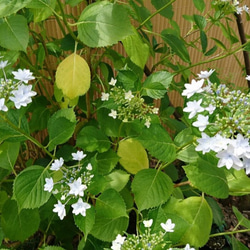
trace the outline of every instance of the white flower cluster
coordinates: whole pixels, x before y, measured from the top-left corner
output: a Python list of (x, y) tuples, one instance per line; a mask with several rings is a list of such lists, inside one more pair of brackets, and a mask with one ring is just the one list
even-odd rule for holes
[(205, 71), (198, 74), (199, 80), (192, 80), (191, 84), (185, 84), (185, 88), (182, 95), (193, 100), (186, 102), (186, 107), (182, 110), (189, 113), (188, 119), (196, 119), (192, 124), (193, 126), (198, 128), (201, 132), (201, 138), (197, 139), (198, 144), (196, 147), (196, 151), (202, 151), (203, 154), (213, 151), (218, 159), (218, 167), (222, 167), (224, 166), (228, 169), (233, 168), (237, 170), (245, 169), (248, 175), (250, 172), (250, 147), (249, 143), (250, 133), (249, 121), (250, 115), (250, 94), (235, 90), (231, 91), (223, 84), (219, 85), (211, 83), (209, 79), (210, 75), (214, 72), (211, 69), (209, 72)]
[(62, 177), (59, 181), (55, 182), (52, 177), (45, 179), (44, 191), (52, 192), (55, 196), (59, 198), (58, 203), (54, 205), (53, 212), (57, 213), (61, 220), (66, 216), (66, 211), (65, 206), (70, 202), (73, 209), (72, 213), (76, 215), (81, 214), (82, 216), (86, 216), (86, 210), (92, 207), (87, 202), (83, 201), (84, 193), (91, 181), (94, 176), (91, 172), (92, 170), (92, 166), (90, 163), (83, 169), (81, 161), (87, 156), (81, 151), (77, 151), (76, 153), (72, 153), (72, 159), (79, 162), (76, 165), (68, 167), (69, 166), (64, 166), (64, 159), (62, 158), (54, 160), (51, 165), (50, 169), (54, 171), (62, 171)]
[[(156, 246), (161, 247), (164, 249), (169, 245), (171, 245), (171, 242), (165, 240), (164, 237), (166, 233), (169, 233), (174, 232), (175, 224), (169, 219), (164, 223), (160, 224), (164, 232), (161, 231), (157, 233), (151, 233), (151, 227), (153, 223), (153, 219), (149, 219), (151, 220), (144, 220), (143, 222), (145, 230), (144, 234), (138, 235), (129, 235), (126, 237), (119, 234), (118, 234), (116, 238), (112, 243), (111, 249), (114, 250), (123, 250), (144, 249), (149, 249), (147, 250), (155, 249)], [(187, 250), (193, 250), (195, 249), (189, 247), (189, 245), (187, 246), (190, 248), (184, 248)]]
[(8, 61), (0, 61), (0, 68), (3, 72), (4, 78), (0, 80), (0, 111), (8, 112), (7, 102), (10, 101), (8, 100), (12, 101), (17, 109), (19, 109), (23, 106), (24, 107), (28, 106), (26, 105), (32, 102), (31, 96), (32, 97), (38, 94), (34, 91), (32, 91), (32, 85), (27, 85), (28, 81), (31, 80), (35, 79), (30, 70), (26, 69), (18, 69), (18, 71), (13, 71), (12, 74), (14, 75), (14, 79), (20, 81), (16, 82), (11, 79), (7, 79), (6, 74), (4, 68), (8, 65)]
[(218, 1), (214, 2), (215, 5), (219, 5), (224, 3), (224, 4), (226, 3), (230, 5), (231, 6), (232, 6), (233, 11), (240, 15), (241, 15), (243, 11), (244, 11), (249, 14), (249, 7), (247, 5), (239, 6), (240, 4), (241, 3), (237, 0), (216, 0)]
[(137, 119), (144, 121), (144, 125), (148, 128), (150, 127), (151, 123), (151, 119), (150, 114), (158, 114), (158, 108), (147, 105), (142, 97), (133, 94), (131, 90), (127, 91), (120, 87), (117, 87), (116, 84), (117, 80), (113, 78), (112, 78), (110, 82), (109, 83), (112, 87), (110, 93), (101, 92), (101, 99), (102, 101), (106, 101), (113, 100), (114, 104), (116, 108), (111, 110), (110, 114), (108, 115), (114, 119), (118, 118), (124, 122), (134, 121), (132, 120)]

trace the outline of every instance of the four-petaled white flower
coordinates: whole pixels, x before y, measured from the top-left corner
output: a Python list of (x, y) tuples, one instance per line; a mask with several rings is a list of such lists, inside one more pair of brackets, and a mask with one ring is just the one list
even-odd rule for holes
[(122, 245), (123, 245), (124, 242), (126, 238), (125, 236), (121, 236), (119, 233), (114, 241), (112, 241), (112, 244), (111, 249), (114, 250), (120, 250)]
[(79, 151), (79, 149), (76, 153), (72, 153), (73, 160), (75, 160), (80, 161), (86, 157), (86, 154), (83, 153), (83, 151)]
[(36, 78), (32, 75), (33, 73), (28, 69), (18, 69), (18, 71), (13, 71), (12, 74), (13, 74), (15, 79), (18, 80), (19, 80), (25, 83), (28, 83), (29, 80), (32, 80)]
[(198, 127), (200, 131), (204, 131), (206, 128), (206, 127), (209, 123), (208, 119), (210, 118), (207, 116), (206, 116), (199, 114), (197, 118), (197, 122), (196, 120), (192, 125), (195, 127)]
[(135, 96), (133, 95), (131, 90), (129, 90), (129, 91), (125, 93), (125, 100), (127, 100), (131, 101), (131, 99)]
[(109, 85), (114, 86), (115, 86), (115, 85), (117, 81), (117, 79), (115, 79), (112, 77), (109, 83)]
[(44, 191), (52, 192), (51, 191), (53, 190), (54, 182), (53, 183), (53, 178), (45, 178), (45, 182), (46, 182), (44, 186)]
[(197, 151), (202, 151), (203, 155), (204, 154), (208, 152), (212, 149), (214, 143), (213, 136), (211, 139), (207, 134), (203, 133), (202, 134), (201, 133), (202, 137), (202, 138), (197, 139), (198, 144), (195, 149)]
[(174, 230), (175, 226), (175, 225), (176, 224), (172, 223), (171, 219), (169, 219), (165, 222), (167, 223), (162, 223), (160, 224), (163, 229), (167, 232), (174, 232), (173, 228)]
[(82, 182), (81, 177), (78, 177), (78, 179), (73, 181), (73, 183), (68, 183), (68, 184), (70, 188), (69, 194), (71, 194), (75, 196), (80, 195), (78, 196), (82, 196), (80, 197), (84, 196), (84, 190), (88, 189), (86, 188), (88, 187), (84, 184), (83, 186)]
[(2, 111), (7, 112), (8, 110), (7, 106), (5, 104), (5, 98), (1, 98), (0, 101), (0, 111)]
[(212, 74), (215, 70), (211, 69), (208, 71), (201, 71), (200, 74), (197, 74), (200, 80), (201, 79), (208, 79)]
[(153, 108), (152, 112), (154, 113), (152, 114), (158, 114), (159, 110), (159, 108), (155, 108), (157, 107)]
[(197, 81), (193, 79), (191, 82), (191, 84), (188, 83), (184, 84), (185, 88), (183, 92), (182, 93), (183, 96), (187, 96), (187, 98), (189, 98), (195, 94), (196, 93), (200, 93), (204, 91), (202, 88), (204, 81), (204, 79), (202, 79), (198, 81)]
[(78, 203), (75, 203), (71, 205), (73, 209), (72, 213), (76, 215), (80, 214), (85, 217), (86, 215), (86, 210), (91, 208), (90, 204), (89, 204), (85, 202), (83, 202), (82, 198), (79, 198), (77, 202)]
[(101, 100), (104, 101), (108, 101), (109, 99), (110, 94), (108, 93), (102, 92), (101, 95)]
[(0, 61), (0, 69), (4, 69), (8, 64), (8, 61)]
[(58, 204), (55, 204), (54, 207), (53, 212), (58, 213), (58, 215), (61, 221), (66, 215), (65, 205), (63, 204), (59, 201), (58, 200)]
[(117, 111), (112, 109), (111, 110), (111, 111), (108, 115), (114, 119), (116, 119), (118, 114), (117, 115)]
[(190, 112), (189, 116), (187, 117), (190, 119), (194, 117), (197, 113), (205, 111), (204, 110), (203, 106), (202, 108), (201, 105), (202, 99), (198, 100), (200, 101), (195, 101), (197, 100), (187, 102), (187, 107), (186, 107), (182, 110), (185, 112)]
[(63, 165), (64, 164), (64, 160), (61, 156), (58, 161), (58, 159), (54, 160), (54, 162), (52, 164), (50, 169), (56, 171), (60, 169)]
[(149, 226), (150, 228), (153, 222), (153, 219), (148, 219), (150, 220), (144, 220), (143, 222), (144, 226), (148, 228)]
[(249, 81), (250, 81), (250, 75), (247, 75), (245, 79)]
[(36, 92), (31, 90), (32, 89), (32, 85), (26, 85), (23, 84), (19, 85), (17, 90), (13, 90), (11, 93), (11, 95), (9, 99), (14, 102), (16, 108), (18, 109), (22, 106), (26, 107), (27, 105), (28, 104), (32, 102), (32, 101), (31, 97), (35, 96), (37, 94)]
[(216, 108), (216, 107), (211, 104), (209, 104), (209, 106), (204, 109), (210, 113), (208, 114), (213, 114), (213, 113)]

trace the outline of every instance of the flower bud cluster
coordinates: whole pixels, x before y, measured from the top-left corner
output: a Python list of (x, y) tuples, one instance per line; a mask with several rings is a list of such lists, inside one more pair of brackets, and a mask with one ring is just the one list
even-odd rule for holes
[(250, 174), (250, 147), (249, 143), (250, 133), (250, 94), (237, 90), (231, 90), (224, 84), (219, 85), (215, 83), (210, 82), (209, 77), (214, 71), (206, 72), (205, 71), (197, 76), (202, 80), (192, 80), (191, 84), (185, 84), (185, 88), (182, 95), (187, 97), (189, 100), (183, 110), (185, 112), (189, 113), (188, 119), (197, 119), (192, 124), (193, 126), (198, 128), (202, 133), (202, 137), (196, 141), (200, 144), (196, 147), (197, 152), (202, 150), (203, 154), (213, 151), (218, 159), (218, 167), (226, 166), (228, 169), (233, 168), (237, 170), (246, 168), (246, 173)]
[(38, 94), (34, 91), (32, 91), (32, 85), (27, 84), (29, 80), (31, 80), (35, 79), (30, 71), (31, 70), (23, 69), (25, 70), (18, 69), (18, 71), (13, 71), (12, 74), (14, 75), (14, 79), (19, 81), (17, 82), (11, 79), (7, 79), (6, 74), (4, 68), (8, 65), (8, 61), (0, 61), (0, 68), (3, 72), (4, 78), (0, 79), (0, 111), (8, 112), (8, 108), (7, 105), (8, 101), (12, 101), (17, 109), (20, 109), (23, 105), (25, 108), (28, 104), (32, 102), (31, 96), (32, 97)]
[[(61, 220), (66, 216), (66, 212), (65, 205), (70, 204), (73, 209), (72, 213), (76, 215), (81, 214), (82, 216), (86, 216), (86, 210), (92, 207), (88, 203), (83, 200), (84, 195), (91, 181), (94, 176), (92, 172), (92, 166), (89, 162), (84, 168), (81, 162), (86, 156), (82, 151), (77, 151), (76, 153), (72, 153), (73, 160), (77, 161), (77, 164), (70, 166), (65, 166), (63, 158), (58, 159), (54, 160), (50, 167), (50, 170), (57, 171), (52, 174), (53, 178), (45, 178), (44, 190), (53, 193), (58, 200), (58, 203), (54, 205), (53, 212), (57, 213)], [(60, 179), (55, 181), (56, 178)], [(59, 178), (56, 176), (60, 176)]]
[(158, 114), (158, 108), (151, 106), (146, 104), (144, 99), (138, 93), (134, 95), (131, 90), (127, 91), (120, 86), (116, 86), (116, 80), (112, 78), (109, 84), (112, 86), (110, 93), (102, 93), (101, 100), (104, 101), (108, 101), (113, 102), (116, 108), (112, 109), (108, 115), (114, 119), (118, 119), (124, 121), (122, 122), (127, 122), (132, 121), (136, 119), (143, 121), (146, 127), (150, 127), (151, 119), (150, 115), (154, 114)]
[(165, 240), (164, 237), (167, 232), (174, 232), (174, 229), (175, 225), (169, 218), (165, 223), (161, 223), (161, 226), (164, 230), (164, 232), (162, 231), (155, 233), (151, 233), (151, 227), (153, 223), (153, 219), (149, 219), (151, 220), (144, 220), (143, 222), (145, 230), (144, 232), (138, 235), (129, 235), (126, 237), (119, 234), (118, 234), (116, 238), (112, 243), (111, 249), (116, 250), (125, 250), (142, 249), (149, 250), (153, 249), (157, 246), (163, 248), (161, 249), (165, 249), (166, 246), (171, 244), (171, 242)]

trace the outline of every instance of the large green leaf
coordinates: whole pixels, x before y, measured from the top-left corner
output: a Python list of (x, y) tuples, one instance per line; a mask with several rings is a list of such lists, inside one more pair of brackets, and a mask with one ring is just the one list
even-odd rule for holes
[(142, 40), (142, 39), (136, 30), (134, 28), (134, 34), (131, 35), (124, 38), (122, 41), (124, 47), (126, 52), (130, 58), (132, 62), (139, 66), (140, 68), (144, 69), (144, 67), (148, 59), (149, 55), (149, 46), (145, 43)]
[(0, 144), (0, 168), (3, 168), (9, 170), (13, 170), (13, 168), (15, 164), (16, 160), (18, 156), (20, 144), (19, 143), (15, 143), (3, 142), (4, 143)]
[(227, 198), (229, 194), (229, 190), (227, 182), (226, 176), (223, 170), (218, 168), (216, 164), (212, 164), (211, 161), (205, 160), (199, 158), (196, 164), (191, 164), (183, 167), (185, 171), (188, 178), (194, 186), (203, 192), (207, 193), (209, 195), (219, 198)]
[(106, 176), (105, 177), (106, 181), (107, 179), (107, 184), (105, 188), (105, 189), (109, 189), (110, 188), (114, 189), (119, 192), (125, 187), (129, 180), (130, 175), (126, 172), (122, 170), (114, 170), (113, 172)]
[(151, 208), (161, 205), (166, 202), (169, 198), (173, 191), (173, 184), (171, 179), (164, 173), (158, 170), (152, 169), (146, 169), (142, 170), (136, 174), (132, 183), (132, 192), (134, 193), (135, 201), (137, 206), (140, 211)]
[(75, 129), (76, 121), (75, 114), (73, 110), (74, 109), (63, 109), (56, 112), (56, 113), (51, 116), (48, 122), (49, 143), (48, 146), (49, 146), (49, 150), (53, 150), (56, 145), (62, 144), (68, 141), (68, 140), (73, 134)]
[(17, 202), (19, 209), (28, 208), (38, 208), (44, 204), (46, 202), (47, 202), (51, 194), (49, 192), (45, 191), (44, 190), (45, 178), (49, 178), (50, 177), (46, 169), (40, 166), (34, 165), (22, 171), (16, 178), (14, 182), (13, 193), (14, 198)]
[(250, 229), (250, 220), (249, 220), (244, 216), (242, 215), (238, 209), (234, 206), (232, 207), (233, 209), (233, 211), (238, 220), (238, 223), (243, 226), (249, 229)]
[(164, 128), (159, 125), (155, 124), (151, 124), (150, 128), (146, 128), (142, 130), (141, 135), (137, 138), (142, 144), (150, 153), (153, 156), (160, 160), (165, 162), (169, 162), (173, 161), (176, 157), (176, 147), (173, 143), (168, 133)]
[(8, 16), (14, 13), (15, 13), (19, 10), (25, 7), (28, 3), (32, 1), (33, 0), (1, 0), (0, 3), (0, 18), (5, 17), (3, 16)]
[(10, 16), (4, 19), (4, 20), (0, 25), (0, 46), (10, 50), (15, 50), (19, 51), (20, 50), (25, 52), (28, 44), (29, 34), (28, 26), (26, 20), (23, 16), (19, 15), (14, 15), (16, 16)]
[(79, 39), (85, 44), (90, 47), (100, 47), (112, 45), (122, 40), (129, 35), (133, 34), (132, 27), (126, 9), (121, 5), (111, 3), (107, 1), (101, 1), (96, 3), (92, 4), (85, 8), (80, 17), (78, 21), (78, 31)]
[(110, 241), (114, 240), (117, 235), (126, 231), (128, 224), (128, 216), (126, 212), (126, 206), (124, 201), (118, 192), (113, 189), (108, 189), (99, 196), (96, 201), (96, 216), (95, 223), (90, 233), (98, 239), (105, 241)]
[(206, 6), (204, 0), (193, 0), (193, 2), (196, 8), (201, 12), (203, 12), (204, 11)]
[(18, 207), (16, 201), (12, 200), (8, 200), (5, 204), (2, 210), (1, 221), (2, 226), (5, 236), (11, 240), (18, 240), (23, 241), (27, 238), (32, 235), (38, 230), (40, 222), (39, 212), (38, 209), (24, 209), (20, 211), (18, 211)]
[(212, 212), (210, 207), (206, 201), (204, 197), (190, 197), (180, 201), (175, 200), (175, 201), (168, 202), (164, 209), (166, 213), (170, 213), (178, 216), (184, 219), (189, 225), (186, 230), (181, 239), (181, 241), (184, 245), (188, 243), (193, 246), (197, 247), (201, 247), (207, 243), (211, 229), (213, 217), (212, 219)]
[(97, 128), (93, 126), (86, 126), (80, 131), (77, 137), (76, 145), (87, 151), (92, 152), (97, 151), (101, 153), (105, 152), (106, 151), (110, 148), (110, 143), (111, 143), (108, 138), (102, 131)]
[(122, 166), (129, 172), (133, 174), (135, 174), (140, 170), (149, 168), (149, 164), (148, 157), (146, 151), (139, 141), (130, 138), (125, 140), (120, 141), (119, 146), (117, 153), (117, 154), (120, 158), (119, 161)]
[(176, 54), (177, 55), (185, 62), (186, 62), (190, 63), (190, 59), (188, 51), (183, 40), (177, 36), (173, 34), (169, 34), (167, 30), (163, 30), (161, 33), (161, 36), (163, 40), (167, 43)]

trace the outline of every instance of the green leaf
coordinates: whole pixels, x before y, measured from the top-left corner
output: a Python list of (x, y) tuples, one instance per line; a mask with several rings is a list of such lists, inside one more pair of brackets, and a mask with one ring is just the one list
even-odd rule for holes
[(15, 50), (19, 51), (20, 50), (26, 52), (26, 49), (28, 45), (29, 36), (29, 32), (27, 23), (26, 18), (20, 15), (16, 15), (14, 16), (10, 16), (4, 19), (4, 20), (0, 25), (0, 46), (10, 50)]
[(166, 30), (164, 30), (161, 32), (161, 36), (163, 40), (167, 43), (176, 54), (177, 55), (185, 62), (191, 63), (190, 59), (188, 51), (185, 45), (185, 42), (182, 40), (177, 36), (173, 34), (169, 34)]
[(204, 11), (206, 6), (204, 0), (193, 0), (193, 2), (196, 8), (201, 12), (203, 12)]
[(87, 151), (92, 152), (97, 151), (100, 153), (102, 153), (106, 151), (110, 148), (110, 145), (111, 143), (106, 135), (99, 129), (93, 126), (86, 126), (80, 131), (77, 137), (76, 146), (77, 146)]
[(54, 147), (60, 144), (67, 142), (69, 138), (73, 135), (75, 129), (76, 121), (75, 114), (73, 110), (74, 109), (62, 109), (53, 114), (50, 118), (48, 122), (49, 143), (48, 146), (50, 151), (54, 149)]
[(123, 140), (119, 142), (119, 147), (117, 153), (117, 154), (120, 158), (119, 161), (120, 163), (124, 168), (126, 170), (130, 173), (135, 174), (140, 170), (149, 168), (149, 163), (147, 154), (144, 148), (139, 141), (135, 140), (136, 139), (128, 138), (130, 139)]
[(173, 191), (173, 184), (171, 179), (164, 173), (158, 170), (154, 169), (144, 169), (136, 174), (132, 183), (132, 192), (134, 193), (135, 201), (137, 206), (140, 211), (151, 208), (159, 206), (166, 202), (169, 198)]
[(197, 151), (195, 150), (195, 146), (191, 144), (190, 144), (185, 147), (181, 148), (182, 149), (177, 152), (176, 158), (184, 162), (191, 163), (193, 163), (197, 161), (198, 155)]
[(88, 90), (90, 87), (90, 83), (91, 79), (90, 74), (90, 69), (86, 61), (80, 56), (75, 53), (74, 53), (64, 59), (59, 65), (56, 71), (56, 84), (58, 88), (62, 90), (63, 94), (71, 100), (85, 94)]
[(40, 166), (34, 165), (22, 171), (16, 178), (14, 182), (13, 190), (13, 194), (14, 198), (17, 202), (19, 209), (28, 208), (38, 208), (48, 201), (49, 197), (50, 197), (51, 193), (44, 191), (45, 179), (50, 177), (46, 169)]
[(96, 216), (95, 223), (90, 233), (98, 239), (105, 241), (110, 241), (114, 240), (117, 235), (126, 231), (128, 224), (128, 216), (126, 212), (126, 207), (124, 201), (118, 192), (112, 189), (108, 189), (99, 196), (96, 201)]
[(203, 192), (207, 193), (207, 194), (215, 197), (224, 199), (228, 197), (229, 193), (229, 188), (228, 188), (226, 176), (223, 170), (218, 168), (217, 165), (211, 164), (211, 162), (210, 161), (199, 158), (197, 162), (197, 164), (191, 164), (183, 167), (185, 171), (188, 178), (192, 184), (194, 186)]
[(84, 218), (81, 214), (77, 215), (74, 215), (74, 220), (77, 227), (84, 233), (84, 238), (86, 242), (86, 240), (88, 235), (92, 229), (95, 221), (95, 210), (93, 206), (91, 206), (91, 208), (86, 210), (86, 215)]
[(205, 54), (207, 47), (207, 43), (208, 45), (207, 41), (207, 37), (205, 32), (201, 30), (200, 33), (200, 37), (202, 48), (202, 52)]
[(159, 14), (169, 19), (173, 19), (172, 18), (174, 14), (172, 4), (169, 5), (170, 1), (171, 0), (151, 0), (152, 5), (158, 10), (164, 7), (164, 6), (168, 6), (167, 7), (163, 9), (163, 10), (159, 12)]
[(224, 172), (225, 171), (228, 184), (229, 188), (229, 194), (233, 196), (239, 196), (243, 195), (250, 194), (250, 179), (246, 174), (244, 170), (238, 170), (232, 169), (228, 170), (224, 168)]
[(158, 72), (151, 74), (145, 81), (143, 85), (142, 92), (143, 95), (146, 95), (152, 98), (157, 99), (163, 98), (169, 87), (172, 81), (174, 74), (170, 73), (166, 71), (158, 71)]
[(189, 225), (182, 237), (181, 242), (185, 244), (189, 243), (191, 246), (200, 247), (204, 246), (207, 243), (211, 229), (213, 217), (212, 219), (212, 213), (211, 209), (206, 201), (204, 197), (190, 197), (180, 201), (168, 202), (164, 209), (168, 213), (174, 214), (185, 220)]
[(143, 128), (140, 135), (137, 139), (141, 142), (144, 147), (148, 150), (151, 155), (164, 162), (170, 162), (176, 159), (176, 147), (172, 141), (172, 140), (168, 133), (162, 126), (155, 124), (150, 124), (152, 125), (148, 128)]
[(223, 225), (224, 225), (225, 221), (224, 223), (224, 216), (221, 208), (214, 198), (209, 197), (205, 197), (207, 202), (208, 202), (209, 205), (212, 210), (213, 216), (213, 223), (215, 223), (219, 228)]
[(8, 16), (15, 13), (19, 10), (25, 7), (28, 3), (32, 1), (33, 0), (1, 0), (0, 3), (0, 18), (7, 16)]
[(224, 43), (219, 40), (215, 38), (211, 37), (212, 40), (214, 40), (218, 48), (219, 47), (223, 49), (223, 50), (227, 50), (226, 45), (225, 47)]
[(250, 249), (246, 246), (240, 241), (233, 236), (232, 237), (232, 250), (247, 250)]
[(213, 54), (217, 49), (217, 46), (216, 45), (214, 46), (203, 55), (208, 56), (209, 56)]
[(111, 172), (114, 167), (115, 167), (119, 160), (119, 158), (115, 152), (111, 149), (103, 153), (99, 153), (96, 155), (95, 162), (96, 160), (98, 174), (103, 175), (105, 175)]
[(142, 40), (142, 39), (135, 28), (134, 30), (133, 28), (134, 34), (131, 35), (124, 38), (122, 41), (124, 48), (129, 57), (130, 57), (131, 61), (141, 68), (144, 69), (144, 67), (148, 59), (149, 55), (149, 46), (145, 43)]
[(235, 215), (237, 218), (239, 224), (249, 229), (250, 229), (250, 220), (249, 220), (241, 214), (239, 210), (234, 206), (232, 207), (233, 209), (233, 211)]
[(128, 14), (125, 8), (121, 5), (111, 3), (107, 1), (102, 1), (90, 5), (85, 8), (80, 17), (78, 21), (78, 31), (79, 39), (85, 44), (90, 47), (98, 47), (109, 46), (114, 44), (122, 40), (129, 35), (133, 34), (132, 28)]
[(23, 241), (27, 238), (32, 235), (38, 230), (40, 222), (39, 212), (38, 209), (24, 209), (18, 212), (18, 208), (15, 200), (8, 200), (5, 204), (2, 210), (1, 221), (2, 227), (5, 234), (5, 237), (9, 238), (11, 240), (18, 240)]
[(200, 30), (203, 30), (204, 29), (206, 25), (206, 21), (205, 17), (198, 15), (194, 14), (193, 17), (193, 19), (196, 25), (197, 25)]
[(8, 121), (7, 123), (6, 120), (1, 117), (0, 118), (0, 142), (4, 141), (5, 140), (9, 142), (19, 142), (24, 141), (27, 139), (24, 134), (29, 134), (29, 128), (27, 120), (25, 116), (23, 115), (22, 110), (13, 109), (8, 111), (6, 114), (6, 118)]
[(119, 192), (123, 189), (128, 182), (129, 180), (130, 175), (124, 171), (122, 170), (116, 170), (106, 176), (105, 177), (108, 182), (107, 186), (104, 188), (107, 189), (111, 188)]
[(3, 191), (0, 191), (0, 214), (2, 210), (2, 208), (4, 204), (8, 199), (8, 195), (7, 192)]
[(16, 160), (18, 156), (20, 145), (19, 143), (15, 143), (3, 142), (4, 143), (0, 144), (0, 168), (3, 168), (9, 170), (13, 170)]

